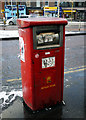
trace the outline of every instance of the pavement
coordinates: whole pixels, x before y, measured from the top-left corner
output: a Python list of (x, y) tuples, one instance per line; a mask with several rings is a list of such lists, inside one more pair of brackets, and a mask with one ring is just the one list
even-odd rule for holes
[[(6, 30), (6, 26), (3, 25), (2, 30), (0, 30), (0, 40), (14, 40), (14, 39), (19, 39), (18, 28), (14, 28), (14, 30)], [(78, 26), (76, 31), (67, 31), (68, 29), (66, 30), (66, 32), (65, 32), (65, 36), (71, 36), (71, 35), (75, 36), (75, 35), (86, 35), (86, 30), (84, 29), (83, 30), (79, 30), (80, 28), (78, 28), (79, 27), (83, 26), (83, 28), (84, 28), (84, 26), (86, 25), (86, 22), (68, 22), (68, 25), (66, 27), (68, 26), (70, 29), (71, 25), (75, 27), (75, 26)], [(7, 27), (11, 27), (7, 25)], [(4, 31), (3, 29), (5, 29)], [(15, 29), (17, 29), (16, 31)], [(81, 25), (79, 26), (79, 25)], [(2, 26), (2, 25), (1, 25)]]
[[(18, 30), (12, 30), (14, 31), (8, 30), (10, 31), (6, 30), (0, 30), (0, 40), (10, 40), (19, 39), (19, 37)], [(82, 35), (86, 35), (86, 31), (71, 31), (73, 32), (69, 31), (65, 31), (65, 36), (71, 36)]]
[(0, 30), (0, 40), (8, 40), (15, 39), (19, 39), (19, 37), (18, 30), (12, 30), (14, 31), (10, 30)]

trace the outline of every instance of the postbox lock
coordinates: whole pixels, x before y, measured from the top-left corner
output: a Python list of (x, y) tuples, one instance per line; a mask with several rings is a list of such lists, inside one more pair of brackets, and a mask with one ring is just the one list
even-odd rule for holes
[(35, 58), (39, 58), (39, 54), (35, 54)]

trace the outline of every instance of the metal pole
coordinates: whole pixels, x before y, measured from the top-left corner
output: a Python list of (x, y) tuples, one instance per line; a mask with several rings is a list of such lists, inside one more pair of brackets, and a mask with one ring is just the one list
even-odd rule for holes
[(81, 24), (81, 20), (79, 20), (79, 30), (80, 32)]
[(73, 11), (73, 1), (71, 1), (72, 3), (71, 15), (71, 21), (72, 23)]
[(12, 0), (11, 0), (11, 4), (12, 16), (13, 18), (13, 11), (12, 4)]
[(58, 0), (58, 19), (59, 17), (59, 8), (60, 0)]
[(18, 7), (19, 3), (17, 1), (17, 18), (19, 18), (19, 12)]

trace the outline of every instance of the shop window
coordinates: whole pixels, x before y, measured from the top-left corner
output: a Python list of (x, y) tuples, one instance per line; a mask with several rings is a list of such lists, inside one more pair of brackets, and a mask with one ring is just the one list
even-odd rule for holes
[(83, 4), (84, 7), (86, 7), (86, 0)]
[(82, 5), (83, 7), (82, 2), (78, 2), (78, 7), (82, 7)]
[(57, 6), (57, 1), (55, 1), (55, 6)]
[(72, 3), (70, 2), (68, 2), (68, 7), (72, 7)]
[(78, 7), (78, 2), (75, 2), (75, 7)]
[(76, 2), (74, 2), (73, 5), (73, 7), (76, 7)]
[(85, 11), (85, 15), (84, 18), (86, 22), (86, 13)]
[(31, 7), (36, 7), (36, 2), (31, 2)]
[(65, 7), (68, 7), (68, 2), (65, 2)]
[(30, 1), (27, 1), (27, 7), (30, 7)]
[(40, 2), (41, 1), (37, 0), (36, 5), (36, 7), (40, 7)]
[(48, 7), (48, 1), (45, 2), (45, 7)]
[(65, 7), (65, 2), (61, 2), (60, 5), (61, 7)]

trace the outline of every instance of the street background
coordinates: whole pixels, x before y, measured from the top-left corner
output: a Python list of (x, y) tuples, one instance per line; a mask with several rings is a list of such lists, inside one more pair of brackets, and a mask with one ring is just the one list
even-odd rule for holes
[[(86, 47), (84, 44), (84, 42), (86, 35), (82, 35), (72, 36), (71, 35), (65, 37), (65, 62), (64, 81), (64, 97), (65, 105), (56, 105), (50, 108), (46, 108), (43, 110), (35, 112), (33, 112), (25, 107), (24, 108), (22, 94), (21, 74), (20, 59), (18, 58), (19, 54), (19, 43), (18, 39), (4, 40), (0, 41), (0, 45), (2, 45), (2, 56), (1, 60), (2, 64), (2, 91), (0, 94), (0, 105), (2, 109), (1, 113), (2, 111), (1, 117), (4, 118), (27, 118), (35, 120), (44, 119), (48, 119), (75, 118), (85, 118), (85, 114), (84, 95), (84, 88), (85, 90), (84, 81), (85, 77), (84, 70), (86, 70), (85, 59), (86, 58), (85, 51)], [(74, 24), (69, 23), (71, 24), (66, 26), (66, 31), (79, 31), (78, 28), (79, 24)], [(13, 30), (17, 30), (17, 26), (9, 26), (5, 27), (5, 30), (10, 31), (10, 35)], [(85, 30), (85, 27), (83, 23), (80, 30), (81, 31)], [(1, 26), (0, 29), (3, 29)]]
[[(86, 1), (78, 1), (72, 0), (68, 1), (54, 0), (52, 1), (48, 0), (49, 1), (41, 0), (34, 0), (34, 3), (32, 0), (28, 0), (19, 2), (18, 0), (14, 1), (6, 0), (8, 1), (0, 1), (0, 54), (0, 119), (2, 118), (6, 120), (10, 118), (12, 119), (12, 120), (17, 118), (24, 119), (26, 118), (35, 120), (44, 119), (42, 120), (48, 119), (46, 120), (51, 119), (55, 120), (60, 119), (67, 119), (69, 120), (69, 118), (73, 119), (74, 118), (81, 119), (85, 120), (86, 116), (86, 103), (85, 105), (86, 97), (85, 91), (86, 89), (85, 82), (86, 74), (85, 76), (86, 66), (86, 56), (85, 52), (86, 48), (85, 42), (86, 32)], [(32, 111), (23, 104), (22, 85), (21, 72), (21, 68), (19, 56), (19, 41), (18, 28), (16, 24), (16, 19), (23, 15), (25, 18), (27, 15), (38, 16), (57, 17), (66, 18), (68, 21), (68, 25), (66, 26), (65, 39), (65, 49), (64, 80), (64, 98), (65, 104), (64, 105), (60, 104), (47, 108), (44, 109), (40, 111), (36, 111), (36, 112)]]

